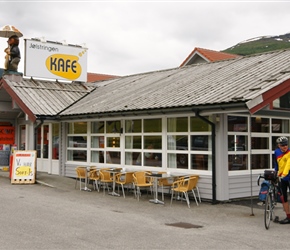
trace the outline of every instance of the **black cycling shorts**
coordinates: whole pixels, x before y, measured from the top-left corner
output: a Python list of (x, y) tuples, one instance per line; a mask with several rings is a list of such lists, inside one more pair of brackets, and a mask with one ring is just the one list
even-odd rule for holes
[(289, 181), (285, 181), (281, 180), (281, 190), (283, 195), (284, 201), (285, 202), (287, 202), (288, 201), (287, 196), (288, 195), (287, 190), (289, 186), (290, 189), (290, 186)]

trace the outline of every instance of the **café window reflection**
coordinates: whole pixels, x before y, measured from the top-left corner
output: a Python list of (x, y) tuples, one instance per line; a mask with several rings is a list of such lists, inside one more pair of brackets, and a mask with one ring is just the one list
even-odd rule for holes
[(285, 120), (287, 119), (272, 119), (272, 133), (289, 133), (290, 129), (290, 124), (289, 119)]
[(147, 133), (162, 132), (162, 120), (158, 118), (156, 119), (144, 119), (144, 132)]
[(252, 117), (251, 120), (251, 131), (254, 132), (261, 132), (268, 133), (269, 131), (270, 123), (270, 119), (266, 118), (256, 117)]
[(252, 137), (251, 140), (251, 148), (255, 150), (255, 149), (259, 150), (257, 149), (269, 149), (269, 138), (267, 137)]
[(231, 151), (246, 151), (248, 147), (248, 137), (243, 135), (228, 135), (228, 150)]
[(270, 162), (270, 160), (271, 158), (269, 154), (255, 154), (251, 155), (251, 161), (252, 161), (251, 165), (252, 169), (269, 169), (271, 165)]
[(142, 132), (142, 120), (140, 119), (136, 120), (126, 120), (125, 123), (125, 133), (138, 133)]
[(73, 122), (68, 124), (68, 133), (71, 134), (86, 134), (87, 132), (87, 122)]
[(229, 170), (244, 170), (248, 169), (248, 155), (244, 154), (236, 154), (232, 155), (228, 155), (228, 166)]
[(211, 158), (211, 156), (210, 155), (198, 154), (192, 154), (191, 157), (191, 169), (202, 170), (209, 170), (209, 158)]
[(187, 132), (188, 130), (188, 118), (186, 117), (177, 117), (179, 118), (174, 117), (172, 118), (168, 118), (167, 121), (167, 132)]
[[(193, 132), (203, 132), (210, 131), (211, 129), (210, 125), (206, 122), (197, 117), (191, 117), (190, 120), (190, 131)], [(206, 119), (211, 120), (211, 117), (206, 117), (208, 116), (204, 117)]]
[(121, 129), (121, 123), (118, 119), (117, 121), (107, 121), (106, 124), (106, 133), (120, 133)]
[(94, 121), (96, 122), (92, 122), (91, 125), (91, 133), (95, 134), (96, 133), (104, 133), (105, 124), (104, 121)]
[(228, 116), (228, 131), (239, 132), (247, 132), (248, 130), (248, 119), (247, 117), (233, 116)]

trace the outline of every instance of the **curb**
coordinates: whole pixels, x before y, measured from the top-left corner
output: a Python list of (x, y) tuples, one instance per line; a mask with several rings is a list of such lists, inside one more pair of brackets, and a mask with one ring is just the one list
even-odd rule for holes
[(36, 183), (39, 184), (53, 188), (55, 188), (55, 186), (54, 186), (42, 181), (36, 180)]

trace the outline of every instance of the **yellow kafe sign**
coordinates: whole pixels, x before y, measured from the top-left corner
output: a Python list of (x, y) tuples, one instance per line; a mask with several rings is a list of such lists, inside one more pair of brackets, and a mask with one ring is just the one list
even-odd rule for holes
[(67, 79), (71, 80), (75, 80), (78, 79), (81, 74), (82, 68), (81, 70), (81, 65), (78, 63), (79, 57), (71, 55), (59, 54), (53, 54), (46, 59), (46, 66), (49, 71), (55, 75)]
[(25, 58), (25, 72), (24, 72), (26, 76), (48, 78), (63, 80), (67, 80), (85, 82), (87, 81), (87, 49), (80, 46), (66, 45), (54, 42), (43, 42), (36, 40), (30, 40), (26, 39), (25, 42), (26, 57)]
[(36, 166), (37, 152), (34, 150), (15, 150), (13, 156), (12, 172), (11, 179), (11, 183), (16, 184), (14, 183), (21, 184), (30, 183), (34, 183), (35, 181)]

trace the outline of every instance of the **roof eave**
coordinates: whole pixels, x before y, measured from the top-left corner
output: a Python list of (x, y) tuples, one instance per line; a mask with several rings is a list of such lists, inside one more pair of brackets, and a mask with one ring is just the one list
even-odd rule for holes
[(127, 110), (107, 112), (92, 113), (80, 114), (72, 114), (64, 115), (60, 114), (59, 117), (62, 120), (72, 119), (97, 118), (107, 117), (122, 116), (134, 116), (151, 115), (166, 114), (189, 113), (198, 111), (207, 112), (213, 111), (214, 112), (237, 111), (237, 110), (241, 111), (242, 110), (246, 111), (247, 107), (244, 101), (242, 102), (236, 102), (216, 104), (205, 105), (201, 105), (185, 106), (180, 107), (158, 108), (154, 109), (132, 110)]
[[(36, 116), (34, 114), (25, 104), (13, 90), (5, 80), (8, 76), (9, 79), (9, 75), (4, 75), (6, 76), (1, 79), (1, 83), (2, 83), (4, 88), (6, 91), (17, 104), (26, 115), (27, 113), (28, 118), (33, 122), (37, 121), (36, 120)], [(7, 80), (9, 80), (8, 78)]]
[(249, 100), (246, 104), (251, 114), (253, 114), (257, 112), (267, 106), (272, 106), (273, 101), (282, 96), (286, 93), (290, 92), (290, 79), (286, 79), (288, 80), (283, 80), (282, 83), (278, 82), (276, 86), (263, 92), (262, 93), (251, 100)]

